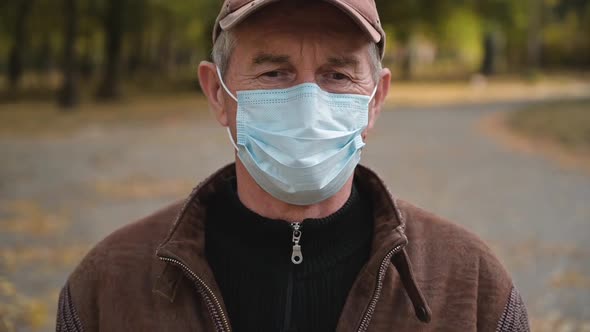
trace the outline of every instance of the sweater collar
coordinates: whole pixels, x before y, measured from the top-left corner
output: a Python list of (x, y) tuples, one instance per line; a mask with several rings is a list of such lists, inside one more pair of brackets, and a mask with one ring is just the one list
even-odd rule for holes
[[(430, 311), (423, 296), (415, 283), (408, 257), (403, 249), (408, 241), (405, 232), (405, 221), (397, 205), (395, 200), (379, 177), (372, 170), (360, 165), (355, 169), (355, 177), (359, 191), (368, 193), (373, 203), (372, 207), (374, 219), (373, 237), (370, 256), (369, 260), (357, 279), (358, 291), (353, 288), (349, 297), (355, 301), (347, 301), (342, 315), (355, 315), (350, 317), (361, 317), (371, 299), (372, 293), (366, 289), (377, 289), (377, 275), (384, 261), (395, 247), (403, 250), (392, 257), (392, 261), (399, 273), (403, 284), (416, 310), (416, 314), (421, 321), (428, 321), (430, 317)], [(196, 187), (188, 198), (172, 226), (170, 232), (156, 251), (156, 255), (161, 259), (172, 259), (181, 263), (186, 267), (185, 273), (190, 272), (198, 276), (204, 283), (210, 287), (213, 295), (221, 299), (221, 293), (205, 257), (205, 230), (207, 211), (207, 203), (229, 178), (235, 177), (235, 164), (232, 163), (220, 169)]]
[[(232, 257), (237, 262), (245, 262), (249, 265), (253, 264), (270, 265), (281, 267), (292, 265), (291, 258), (293, 243), (292, 238), (295, 224), (284, 220), (266, 218), (245, 207), (237, 196), (236, 178), (229, 178), (208, 206), (206, 229), (206, 245), (216, 251), (224, 252), (227, 257)], [(371, 242), (372, 224), (373, 220), (369, 201), (365, 195), (359, 194), (354, 184), (348, 199), (340, 209), (326, 217), (306, 219), (297, 224), (301, 233), (301, 247), (304, 259), (303, 264), (299, 265), (300, 270), (304, 275), (324, 271), (339, 262), (348, 259), (355, 251)]]

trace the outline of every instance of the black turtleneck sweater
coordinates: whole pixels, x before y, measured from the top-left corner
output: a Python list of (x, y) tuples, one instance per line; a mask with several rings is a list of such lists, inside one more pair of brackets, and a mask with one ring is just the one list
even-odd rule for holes
[(257, 214), (245, 207), (237, 197), (235, 177), (227, 182), (227, 184), (209, 204), (206, 228), (206, 255), (222, 294), (233, 330), (237, 332), (266, 331), (290, 331), (321, 332), (334, 331), (349, 291), (356, 277), (368, 259), (371, 245), (372, 229), (372, 212), (369, 200), (358, 193), (354, 186), (349, 199), (341, 209), (326, 218), (304, 220), (301, 225), (301, 236), (300, 243), (303, 257), (302, 264), (295, 265), (291, 262), (293, 229), (291, 224), (285, 221), (268, 219)]

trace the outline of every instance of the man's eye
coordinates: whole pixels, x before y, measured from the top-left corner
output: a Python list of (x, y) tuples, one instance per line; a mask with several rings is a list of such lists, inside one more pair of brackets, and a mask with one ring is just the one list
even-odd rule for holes
[(265, 73), (261, 76), (263, 76), (271, 78), (276, 78), (282, 75), (281, 74), (279, 71), (270, 71)]
[(344, 74), (340, 73), (331, 73), (328, 75), (330, 79), (335, 80), (347, 80), (348, 78), (348, 76)]

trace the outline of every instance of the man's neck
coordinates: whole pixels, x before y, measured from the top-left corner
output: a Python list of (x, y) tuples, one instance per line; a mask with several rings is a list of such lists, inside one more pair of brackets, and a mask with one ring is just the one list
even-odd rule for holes
[(353, 176), (348, 180), (341, 190), (331, 197), (323, 201), (316, 204), (304, 206), (289, 204), (277, 199), (262, 189), (249, 174), (247, 170), (238, 158), (236, 158), (236, 167), (237, 187), (238, 197), (244, 206), (256, 213), (264, 217), (271, 219), (278, 219), (293, 222), (300, 222), (306, 219), (313, 218), (324, 218), (336, 212), (345, 204), (349, 197), (351, 192)]

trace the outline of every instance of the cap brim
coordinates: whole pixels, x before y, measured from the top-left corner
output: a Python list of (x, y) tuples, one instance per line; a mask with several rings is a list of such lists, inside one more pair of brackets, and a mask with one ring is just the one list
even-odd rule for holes
[(329, 3), (340, 9), (347, 14), (365, 31), (366, 31), (371, 38), (373, 42), (378, 43), (382, 40), (382, 34), (377, 30), (374, 27), (367, 19), (356, 10), (351, 7), (343, 1), (333, 0), (323, 0)]
[(237, 9), (231, 13), (227, 15), (221, 20), (219, 21), (219, 25), (222, 30), (228, 30), (232, 28), (245, 19), (253, 13), (263, 7), (271, 3), (279, 1), (280, 0), (257, 0), (259, 1), (254, 1)]
[[(257, 0), (259, 1), (252, 2), (240, 8), (229, 14), (221, 20), (219, 21), (219, 25), (222, 30), (228, 30), (237, 25), (253, 13), (258, 10), (267, 5), (279, 0)], [(382, 40), (382, 35), (366, 18), (347, 4), (341, 1), (333, 0), (323, 0), (329, 3), (340, 9), (351, 17), (370, 37), (373, 42), (378, 43)]]

